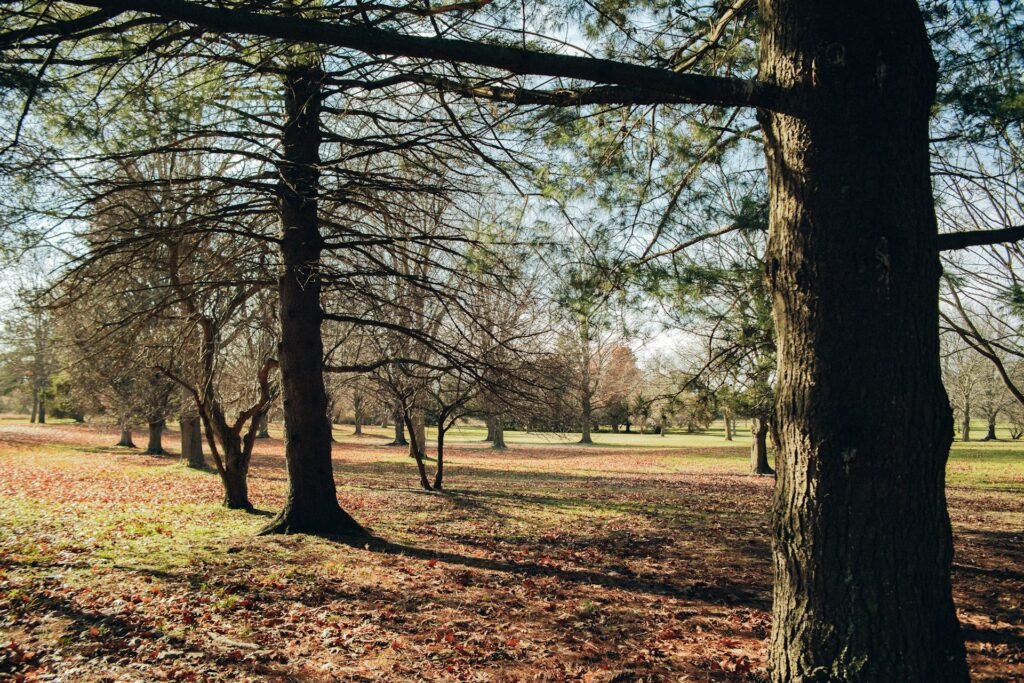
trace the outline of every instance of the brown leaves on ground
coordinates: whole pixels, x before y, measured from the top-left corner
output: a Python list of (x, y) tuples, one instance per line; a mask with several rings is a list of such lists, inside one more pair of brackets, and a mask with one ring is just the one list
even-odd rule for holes
[[(368, 440), (336, 446), (336, 470), (342, 504), (382, 540), (363, 549), (312, 537), (253, 537), (266, 518), (222, 509), (217, 475), (187, 470), (170, 457), (153, 457), (109, 446), (116, 434), (89, 427), (0, 426), (0, 679), (85, 681), (615, 681), (760, 681), (770, 625), (769, 479), (746, 476), (743, 449), (617, 450), (554, 444), (493, 453), (463, 444), (450, 449), (447, 494), (417, 491), (413, 464), (403, 452)], [(1020, 521), (1024, 508), (1019, 496), (963, 488), (950, 490), (957, 540), (956, 590), (977, 681), (1009, 681), (1024, 678)], [(260, 441), (251, 478), (256, 507), (271, 511), (281, 503), (285, 481), (280, 441)]]

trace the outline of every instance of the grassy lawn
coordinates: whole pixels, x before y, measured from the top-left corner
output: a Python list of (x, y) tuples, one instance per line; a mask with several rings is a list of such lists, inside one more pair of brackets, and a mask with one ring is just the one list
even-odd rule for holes
[[(351, 437), (351, 428), (336, 429), (335, 469), (342, 504), (388, 545), (364, 549), (308, 537), (254, 537), (282, 501), (286, 482), (279, 438), (260, 442), (251, 476), (252, 500), (263, 513), (253, 515), (221, 509), (216, 475), (185, 469), (173, 459), (113, 447), (114, 431), (72, 424), (27, 425), (22, 417), (0, 416), (0, 673), (4, 676), (67, 681), (716, 681), (758, 681), (770, 625), (769, 509), (772, 480), (746, 476), (748, 433), (726, 443), (720, 429), (697, 435), (595, 434), (595, 446), (579, 447), (574, 435), (508, 433), (509, 451), (490, 451), (478, 427), (451, 433), (445, 495), (421, 492), (405, 449), (389, 447), (390, 430), (370, 427), (364, 437)], [(1024, 680), (1024, 445), (1012, 441), (955, 443), (948, 470), (948, 493), (956, 537), (955, 588), (976, 681)], [(178, 450), (173, 431), (166, 445)]]

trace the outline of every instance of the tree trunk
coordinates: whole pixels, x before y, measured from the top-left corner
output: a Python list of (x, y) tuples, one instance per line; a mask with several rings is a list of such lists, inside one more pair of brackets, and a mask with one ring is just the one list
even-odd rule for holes
[(396, 446), (407, 446), (408, 442), (405, 435), (404, 410), (400, 401), (396, 401), (394, 408), (394, 432), (395, 436), (394, 441), (389, 445)]
[(39, 403), (39, 395), (37, 387), (33, 386), (32, 391), (32, 403), (30, 419), (30, 423), (36, 423), (37, 419)]
[(417, 450), (420, 457), (425, 457), (425, 446), (426, 442), (425, 429), (425, 418), (423, 409), (419, 407), (413, 407), (410, 412), (409, 433), (409, 453), (410, 457), (417, 457)]
[(619, 433), (619, 424), (614, 422), (612, 422), (610, 426), (611, 426), (611, 432), (614, 433)]
[(493, 423), (493, 436), (491, 450), (504, 450), (508, 448), (504, 437), (504, 421), (502, 415), (495, 415)]
[(444, 426), (444, 416), (438, 422), (436, 469), (433, 484), (433, 489), (439, 491), (443, 489), (444, 463), (444, 440), (446, 429)]
[(203, 470), (206, 466), (202, 448), (202, 436), (199, 417), (195, 415), (181, 417), (179, 422), (181, 434), (181, 460), (189, 467)]
[(261, 412), (258, 418), (258, 426), (255, 438), (258, 439), (267, 439), (271, 438), (269, 431), (269, 410)]
[(221, 437), (221, 445), (223, 456), (223, 467), (220, 473), (225, 495), (223, 505), (229, 509), (252, 510), (253, 508), (248, 496), (247, 478), (251, 459), (251, 452), (246, 452), (241, 439), (235, 434), (231, 433), (223, 433)]
[(38, 401), (38, 411), (37, 420), (38, 424), (46, 424), (46, 419), (45, 398), (40, 397)]
[(357, 393), (353, 398), (354, 420), (354, 430), (353, 435), (358, 436), (362, 436), (363, 418), (363, 396)]
[(964, 404), (964, 420), (961, 424), (961, 440), (966, 441), (971, 441), (971, 401), (969, 401)]
[(945, 465), (952, 436), (952, 423), (939, 369), (937, 232), (929, 174), (928, 122), (935, 89), (935, 68), (919, 7), (910, 0), (822, 3), (805, 0), (761, 0), (760, 79), (793, 89), (787, 114), (759, 112), (765, 136), (771, 202), (767, 271), (778, 338), (779, 475), (773, 503), (774, 607), (770, 651), (771, 677), (777, 683), (865, 682), (940, 683), (968, 681), (964, 647), (951, 595), (952, 539), (944, 492)]
[(751, 473), (757, 475), (772, 475), (775, 473), (768, 461), (768, 451), (767, 442), (769, 430), (769, 420), (755, 417), (751, 419), (751, 430), (753, 438), (750, 451), (751, 459)]
[(133, 442), (131, 429), (129, 425), (122, 425), (121, 430), (120, 439), (116, 445), (120, 447), (124, 447), (135, 448), (136, 446)]
[(320, 113), (324, 74), (316, 67), (295, 67), (285, 75), (285, 117), (279, 173), (278, 197), (282, 232), (280, 244), (283, 269), (278, 281), (281, 330), (279, 357), (286, 431), (285, 450), (289, 484), (287, 499), (283, 509), (261, 533), (294, 533), (362, 535), (366, 532), (338, 504), (332, 464), (331, 426), (327, 414), (328, 402), (323, 375), (323, 358), (320, 257), (323, 245), (319, 230), (317, 197), (319, 180)]
[(591, 435), (592, 423), (592, 410), (591, 397), (588, 391), (584, 391), (581, 413), (581, 435), (580, 444), (593, 444)]
[(996, 421), (997, 415), (993, 414), (988, 416), (987, 421), (987, 432), (986, 436), (984, 440), (989, 441), (997, 439), (996, 432)]
[(729, 415), (724, 415), (725, 431), (725, 440), (729, 441), (733, 441), (733, 424), (731, 419)]
[(165, 420), (160, 420), (148, 423), (148, 442), (146, 452), (147, 454), (160, 455), (164, 454), (165, 452), (162, 446), (162, 436), (165, 424)]
[(432, 488), (427, 476), (425, 464), (425, 441), (421, 438), (424, 433), (419, 427), (417, 423), (417, 418), (413, 416), (419, 411), (413, 408), (412, 415), (403, 413), (404, 418), (407, 424), (409, 436), (409, 441), (410, 457), (414, 458), (416, 463), (421, 487), (426, 490), (431, 492)]
[(494, 416), (489, 413), (486, 417), (486, 427), (487, 431), (485, 439), (485, 442), (493, 442), (494, 440), (495, 429), (494, 426)]

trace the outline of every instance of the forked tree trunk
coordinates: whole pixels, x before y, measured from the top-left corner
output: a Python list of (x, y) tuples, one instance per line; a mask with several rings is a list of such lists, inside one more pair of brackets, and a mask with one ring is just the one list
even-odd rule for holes
[(929, 173), (928, 117), (935, 90), (935, 68), (920, 10), (913, 0), (870, 0), (823, 3), (812, 0), (761, 0), (760, 79), (793, 88), (787, 114), (762, 112), (771, 202), (767, 270), (778, 337), (777, 419), (781, 451), (773, 506), (774, 604), (769, 661), (775, 683), (873, 682), (940, 683), (968, 681), (964, 647), (951, 595), (952, 539), (944, 492), (944, 473), (953, 424), (939, 369), (937, 231)]
[(767, 443), (769, 431), (769, 420), (756, 417), (751, 419), (751, 424), (752, 440), (750, 453), (751, 457), (751, 473), (757, 475), (771, 475), (775, 473), (768, 461), (768, 450)]
[(317, 199), (319, 179), (320, 113), (324, 73), (317, 68), (296, 67), (287, 73), (284, 80), (285, 106), (278, 198), (282, 231), (280, 245), (283, 270), (278, 280), (281, 333), (279, 356), (286, 430), (285, 451), (289, 484), (285, 507), (261, 533), (297, 533), (362, 535), (366, 532), (338, 504), (332, 464), (331, 426), (327, 415), (328, 402), (323, 375), (323, 358), (320, 257), (323, 245), (319, 229)]
[(165, 424), (164, 420), (153, 421), (148, 423), (148, 441), (146, 451), (147, 454), (160, 455), (164, 454), (165, 452), (162, 446), (162, 436)]
[(221, 476), (225, 494), (224, 501), (224, 506), (230, 509), (252, 510), (253, 507), (248, 496), (248, 487), (247, 483), (251, 457), (251, 453), (246, 451), (241, 438), (233, 433), (221, 434), (222, 466)]
[(121, 426), (121, 432), (119, 441), (116, 445), (120, 447), (125, 447), (134, 448), (136, 447), (133, 441), (131, 427), (125, 424)]
[(189, 467), (203, 470), (206, 466), (202, 448), (202, 435), (199, 417), (195, 415), (181, 417), (179, 422), (181, 434), (181, 460)]

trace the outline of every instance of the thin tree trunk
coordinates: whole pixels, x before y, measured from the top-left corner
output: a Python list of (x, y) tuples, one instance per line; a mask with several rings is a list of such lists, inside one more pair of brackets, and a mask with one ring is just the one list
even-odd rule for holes
[(132, 432), (130, 426), (124, 423), (121, 428), (120, 438), (116, 446), (123, 447), (136, 448), (132, 438)]
[(961, 429), (961, 437), (962, 441), (967, 442), (971, 440), (970, 436), (971, 422), (971, 407), (970, 402), (966, 402), (963, 411)]
[(425, 490), (429, 491), (433, 490), (427, 476), (425, 464), (425, 442), (421, 439), (422, 431), (416, 427), (415, 418), (408, 414), (404, 414), (404, 419), (407, 424), (409, 435), (410, 456), (413, 457), (416, 463), (421, 487)]
[(323, 358), (320, 257), (323, 245), (319, 230), (317, 198), (319, 181), (320, 112), (324, 74), (316, 67), (296, 67), (287, 72), (284, 82), (286, 100), (278, 191), (282, 235), (280, 243), (283, 271), (278, 279), (281, 334), (279, 356), (286, 430), (285, 449), (289, 484), (285, 507), (261, 533), (294, 533), (364, 535), (365, 531), (338, 503), (332, 463), (331, 427), (327, 414), (328, 402), (323, 375)]
[(390, 445), (395, 446), (407, 446), (408, 442), (405, 435), (404, 410), (400, 401), (396, 400), (394, 408), (394, 431), (395, 437), (393, 441)]
[(353, 398), (354, 418), (354, 430), (353, 435), (358, 436), (362, 436), (363, 418), (363, 399), (361, 395), (357, 393)]
[(30, 423), (36, 423), (37, 419), (39, 403), (39, 393), (37, 387), (33, 386), (32, 391), (32, 403), (30, 419)]
[(752, 440), (750, 453), (751, 459), (751, 473), (757, 475), (772, 475), (775, 473), (768, 461), (768, 451), (767, 442), (769, 431), (769, 420), (755, 417), (751, 419), (751, 424)]
[(148, 442), (146, 450), (146, 454), (161, 455), (165, 453), (162, 445), (162, 436), (165, 424), (164, 420), (159, 420), (148, 423)]
[(952, 537), (945, 499), (944, 472), (953, 430), (939, 368), (937, 228), (930, 182), (928, 125), (935, 89), (935, 67), (919, 6), (910, 0), (870, 0), (823, 3), (806, 0), (761, 0), (760, 80), (793, 89), (790, 114), (762, 111), (771, 203), (767, 269), (778, 339), (777, 415), (780, 450), (773, 508), (774, 602), (769, 661), (775, 683), (872, 682), (947, 683), (968, 681), (965, 652), (951, 593)]
[(38, 424), (46, 424), (46, 416), (45, 399), (40, 396), (38, 403), (38, 411), (37, 420)]
[(179, 422), (181, 433), (181, 459), (189, 467), (200, 469), (205, 469), (206, 465), (202, 447), (202, 436), (199, 417), (195, 415), (181, 417)]
[(444, 439), (446, 431), (444, 424), (444, 416), (442, 415), (438, 421), (436, 468), (433, 484), (433, 489), (439, 491), (443, 489), (444, 463)]
[(420, 457), (424, 457), (426, 440), (425, 431), (425, 418), (423, 409), (419, 407), (413, 407), (410, 412), (409, 427), (409, 453), (410, 457), (417, 457), (417, 450)]
[(725, 440), (729, 441), (733, 441), (733, 424), (730, 417), (727, 413), (725, 416), (724, 414), (725, 430)]
[(592, 423), (592, 409), (591, 398), (589, 391), (585, 390), (582, 402), (581, 417), (581, 435), (580, 444), (593, 444), (591, 435)]

